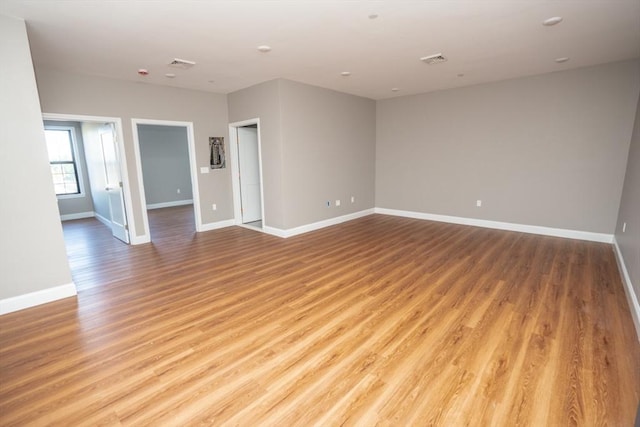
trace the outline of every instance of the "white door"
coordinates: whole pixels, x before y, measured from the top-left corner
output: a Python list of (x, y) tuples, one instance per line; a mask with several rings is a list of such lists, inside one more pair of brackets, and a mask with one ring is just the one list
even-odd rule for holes
[(260, 182), (259, 155), (257, 132), (256, 128), (241, 127), (237, 129), (238, 135), (238, 149), (240, 180), (241, 203), (242, 209), (242, 223), (246, 223), (261, 220), (262, 216)]
[(104, 161), (106, 181), (106, 189), (108, 196), (111, 218), (112, 235), (126, 243), (129, 243), (129, 236), (126, 217), (119, 159), (114, 129), (111, 124), (106, 124), (100, 128), (100, 138)]

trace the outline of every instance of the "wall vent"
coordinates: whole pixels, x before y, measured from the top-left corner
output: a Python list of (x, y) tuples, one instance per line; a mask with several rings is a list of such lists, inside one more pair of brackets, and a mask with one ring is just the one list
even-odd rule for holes
[(439, 53), (438, 54), (428, 55), (430, 56), (421, 57), (420, 60), (426, 63), (431, 65), (434, 64), (442, 63), (447, 61), (447, 59), (443, 54)]
[(188, 69), (192, 67), (196, 64), (195, 62), (182, 59), (175, 58), (167, 65), (177, 68), (184, 69)]

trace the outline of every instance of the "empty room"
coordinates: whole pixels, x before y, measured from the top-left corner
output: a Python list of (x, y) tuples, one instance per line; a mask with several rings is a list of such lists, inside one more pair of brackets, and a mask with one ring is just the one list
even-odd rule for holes
[(0, 146), (6, 174), (2, 188), (0, 256), (0, 425), (219, 426), (515, 426), (631, 426), (640, 424), (640, 8), (639, 0), (513, 1), (310, 1), (158, 1), (6, 0), (0, 2), (0, 52), (4, 59), (0, 75)]

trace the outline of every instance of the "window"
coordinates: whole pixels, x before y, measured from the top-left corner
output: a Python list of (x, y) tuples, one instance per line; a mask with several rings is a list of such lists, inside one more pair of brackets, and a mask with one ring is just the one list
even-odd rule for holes
[(45, 135), (49, 157), (50, 165), (56, 196), (78, 196), (82, 195), (82, 189), (77, 159), (73, 127), (47, 127), (45, 130)]

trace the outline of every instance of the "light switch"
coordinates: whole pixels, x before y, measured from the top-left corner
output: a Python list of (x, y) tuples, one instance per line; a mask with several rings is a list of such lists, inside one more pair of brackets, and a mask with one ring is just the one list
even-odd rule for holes
[(206, 174), (209, 173), (210, 168), (208, 167), (202, 167), (201, 166), (200, 171), (202, 174)]

